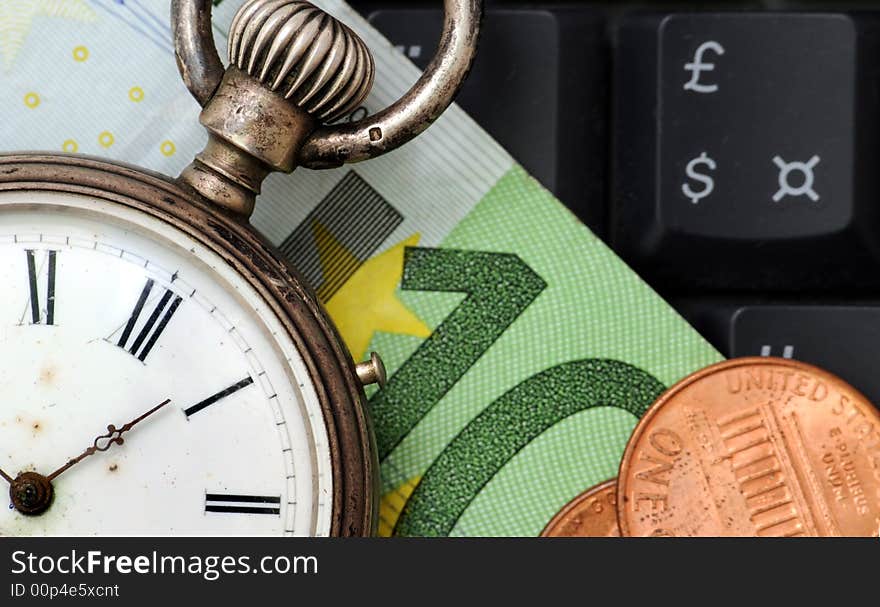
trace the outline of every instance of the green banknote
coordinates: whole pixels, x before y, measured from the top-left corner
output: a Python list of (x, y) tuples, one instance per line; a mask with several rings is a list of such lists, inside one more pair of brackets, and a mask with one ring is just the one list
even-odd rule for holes
[[(369, 395), (381, 462), (381, 535), (536, 535), (564, 503), (591, 485), (615, 475), (624, 445), (637, 419), (665, 386), (721, 357), (584, 226), (532, 178), (458, 107), (452, 107), (431, 129), (403, 149), (376, 160), (331, 171), (303, 171), (268, 179), (252, 221), (314, 285), (355, 358), (380, 351), (390, 372), (388, 386)], [(98, 0), (0, 0), (0, 106), (4, 151), (38, 149), (103, 155), (174, 175), (204, 146), (206, 136), (197, 121), (199, 109), (179, 80), (171, 47), (167, 0), (121, 3)], [(373, 92), (353, 120), (387, 106), (417, 79), (418, 70), (342, 1), (326, 0), (318, 4), (358, 30), (375, 54), (377, 75)], [(216, 41), (222, 53), (229, 23), (242, 0), (214, 0)]]

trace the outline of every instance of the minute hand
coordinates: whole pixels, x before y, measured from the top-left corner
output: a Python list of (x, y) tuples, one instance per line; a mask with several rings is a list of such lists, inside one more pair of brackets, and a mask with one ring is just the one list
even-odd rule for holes
[(122, 445), (125, 442), (121, 435), (132, 429), (135, 425), (159, 410), (171, 402), (170, 399), (167, 399), (141, 415), (118, 429), (112, 424), (107, 426), (108, 432), (95, 438), (93, 445), (86, 449), (83, 453), (76, 457), (71, 459), (64, 465), (46, 477), (50, 482), (62, 473), (81, 461), (97, 452), (107, 451), (114, 444)]

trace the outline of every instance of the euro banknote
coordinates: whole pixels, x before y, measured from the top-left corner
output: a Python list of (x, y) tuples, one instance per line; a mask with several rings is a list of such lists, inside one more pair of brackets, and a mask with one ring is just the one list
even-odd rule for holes
[[(368, 392), (381, 464), (380, 535), (535, 535), (567, 500), (595, 483), (614, 476), (623, 447), (638, 417), (664, 388), (690, 372), (720, 359), (720, 355), (456, 105), (414, 142), (380, 159), (326, 171), (301, 170), (268, 178), (252, 221), (314, 286), (356, 360), (378, 351), (390, 372), (386, 388)], [(175, 176), (204, 145), (207, 136), (198, 123), (199, 107), (183, 86), (175, 66), (167, 0), (0, 0), (0, 149), (65, 151), (99, 155)], [(323, 0), (315, 3), (358, 31), (374, 53), (377, 74), (373, 91), (352, 120), (387, 106), (416, 80), (419, 71), (358, 14), (340, 0)], [(214, 29), (218, 48), (225, 53), (227, 28), (242, 0), (214, 0)]]

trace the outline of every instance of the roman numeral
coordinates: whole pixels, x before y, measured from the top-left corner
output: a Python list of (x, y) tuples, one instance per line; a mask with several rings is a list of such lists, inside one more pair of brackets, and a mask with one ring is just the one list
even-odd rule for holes
[(200, 411), (249, 385), (253, 384), (253, 378), (247, 377), (188, 408), (184, 410), (185, 415), (188, 417)]
[[(38, 324), (53, 325), (55, 313), (55, 294), (57, 259), (57, 251), (48, 251), (43, 263), (38, 269), (35, 251), (28, 249), (26, 253), (29, 288), (29, 305), (31, 324)], [(44, 267), (47, 267), (47, 281), (45, 290), (46, 296), (45, 307), (40, 306), (40, 290), (38, 284)], [(24, 320), (27, 315), (27, 308), (21, 317), (21, 324), (24, 324)]]
[(182, 301), (181, 297), (175, 295), (171, 290), (167, 289), (154, 307), (152, 312), (133, 341), (129, 345), (129, 341), (137, 323), (146, 305), (155, 283), (152, 279), (148, 279), (142, 291), (117, 344), (143, 362), (152, 349), (173, 316)]
[(260, 514), (280, 515), (280, 497), (266, 496), (232, 495), (214, 494), (206, 494), (205, 512), (219, 513)]

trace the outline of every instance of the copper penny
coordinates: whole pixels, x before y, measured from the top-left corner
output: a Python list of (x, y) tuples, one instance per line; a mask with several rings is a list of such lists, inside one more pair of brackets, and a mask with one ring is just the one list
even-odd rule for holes
[(610, 479), (583, 492), (568, 503), (554, 516), (541, 533), (542, 537), (620, 537), (617, 520), (616, 499), (616, 491), (617, 479)]
[(880, 413), (857, 391), (839, 378), (814, 366), (787, 359), (762, 357), (735, 359), (711, 366), (689, 376), (660, 396), (637, 425), (627, 445), (619, 472), (617, 516), (623, 536), (877, 536), (880, 529)]

